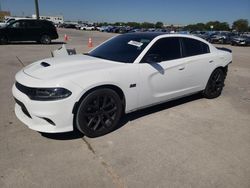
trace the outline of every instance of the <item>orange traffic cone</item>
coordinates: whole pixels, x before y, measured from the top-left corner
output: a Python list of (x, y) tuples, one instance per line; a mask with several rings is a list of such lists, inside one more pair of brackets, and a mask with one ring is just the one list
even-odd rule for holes
[(91, 48), (93, 47), (93, 44), (91, 36), (88, 40), (88, 47)]
[(69, 38), (68, 37), (66, 33), (64, 36), (64, 40), (65, 42), (68, 41)]

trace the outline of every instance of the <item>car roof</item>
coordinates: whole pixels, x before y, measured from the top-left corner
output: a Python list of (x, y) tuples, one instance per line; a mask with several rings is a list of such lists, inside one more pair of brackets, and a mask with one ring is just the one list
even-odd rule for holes
[(133, 33), (127, 33), (122, 35), (133, 36), (144, 37), (154, 39), (154, 38), (163, 37), (179, 37), (190, 38), (195, 39), (201, 41), (205, 43), (209, 43), (208, 42), (201, 38), (190, 34), (184, 34), (174, 33), (158, 32), (137, 32)]
[(163, 35), (167, 33), (164, 32), (136, 32), (132, 33), (127, 33), (123, 35), (128, 35), (136, 37), (138, 36), (139, 37), (145, 37), (152, 38), (152, 39), (160, 35)]
[(51, 22), (47, 20), (38, 19), (40, 20), (29, 18), (31, 19), (19, 19), (14, 21), (31, 21), (44, 22)]

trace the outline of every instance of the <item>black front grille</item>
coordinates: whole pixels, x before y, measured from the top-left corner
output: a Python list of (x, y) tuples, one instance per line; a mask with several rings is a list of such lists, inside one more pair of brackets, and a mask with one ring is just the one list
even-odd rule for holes
[(14, 98), (16, 103), (20, 106), (24, 114), (28, 116), (30, 118), (32, 118), (24, 104), (20, 101), (15, 98)]
[(28, 96), (34, 96), (35, 94), (35, 88), (28, 87), (21, 84), (17, 82), (15, 84), (17, 89)]

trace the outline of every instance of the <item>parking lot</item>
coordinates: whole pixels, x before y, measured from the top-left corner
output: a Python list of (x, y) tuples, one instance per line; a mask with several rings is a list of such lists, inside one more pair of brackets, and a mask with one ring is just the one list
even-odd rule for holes
[(51, 56), (52, 51), (62, 46), (65, 33), (69, 37), (67, 48), (75, 48), (78, 53), (88, 52), (88, 38), (91, 37), (95, 46), (116, 34), (104, 33), (96, 31), (83, 31), (68, 29), (58, 29), (60, 38), (49, 45), (44, 45), (33, 43), (23, 43), (4, 45), (0, 45), (0, 130), (0, 187), (66, 187), (132, 187), (182, 187), (205, 187), (210, 188), (215, 187), (224, 188), (234, 187), (250, 188), (250, 182), (250, 61), (250, 47), (238, 47), (227, 45), (223, 46), (233, 50), (233, 62), (229, 67), (224, 90), (220, 97), (212, 100), (205, 99), (197, 95), (149, 108), (126, 115), (123, 119), (119, 129), (105, 136), (91, 139), (75, 133), (53, 134), (41, 134), (29, 129), (17, 119), (14, 113), (14, 102), (11, 92), (11, 88), (15, 80), (14, 76), (22, 67), (16, 56), (26, 65), (38, 60)]

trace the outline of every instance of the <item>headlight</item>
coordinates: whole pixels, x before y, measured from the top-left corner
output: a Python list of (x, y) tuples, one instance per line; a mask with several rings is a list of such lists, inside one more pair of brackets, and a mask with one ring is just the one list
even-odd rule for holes
[(69, 97), (72, 93), (68, 90), (64, 88), (34, 88), (35, 90), (34, 95), (29, 95), (30, 99), (35, 100), (40, 100), (44, 101), (49, 100), (54, 100), (63, 99)]
[(33, 88), (25, 86), (17, 82), (15, 84), (18, 90), (19, 90), (25, 94), (32, 100), (47, 101), (63, 99), (68, 97), (72, 94), (71, 91), (68, 90), (64, 88)]

